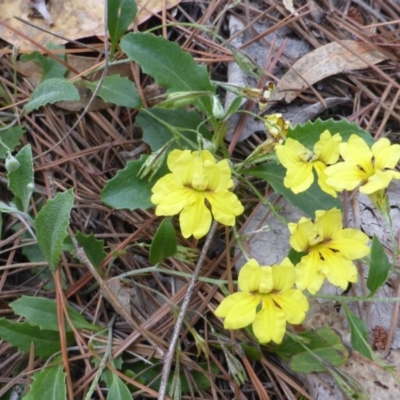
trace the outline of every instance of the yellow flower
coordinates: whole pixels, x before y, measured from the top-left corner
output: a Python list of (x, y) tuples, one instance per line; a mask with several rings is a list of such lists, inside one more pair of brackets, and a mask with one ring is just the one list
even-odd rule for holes
[(293, 249), (299, 252), (307, 252), (308, 254), (302, 257), (300, 262), (296, 266), (296, 285), (301, 291), (306, 289), (314, 295), (321, 287), (325, 278), (332, 284), (345, 290), (350, 282), (357, 282), (357, 270), (352, 260), (361, 258), (369, 254), (370, 250), (366, 244), (369, 239), (367, 235), (358, 230), (350, 228), (343, 229), (342, 222), (342, 212), (338, 209), (334, 208), (328, 211), (316, 211), (315, 223), (303, 216), (298, 223), (289, 223), (288, 226), (291, 233), (290, 242)]
[(323, 191), (337, 198), (337, 192), (326, 183), (326, 177), (325, 173), (326, 165), (336, 163), (339, 157), (339, 145), (342, 139), (339, 133), (332, 136), (327, 129), (320, 135), (320, 139), (314, 146), (313, 152), (308, 149), (299, 142), (289, 137), (284, 144), (276, 146), (277, 157), (281, 163), (287, 170), (284, 180), (285, 187), (290, 188), (295, 194), (305, 191), (310, 187), (314, 180), (313, 168), (316, 172), (318, 177), (318, 183)]
[(383, 189), (387, 188), (392, 179), (400, 179), (400, 173), (394, 170), (400, 158), (400, 144), (391, 145), (390, 141), (386, 138), (382, 138), (372, 145), (371, 150), (363, 139), (354, 133), (347, 142), (340, 145), (340, 153), (344, 161), (329, 167), (325, 172), (328, 177), (327, 183), (339, 191), (345, 190), (352, 190), (361, 185), (359, 191), (368, 195)]
[(213, 155), (208, 151), (192, 152), (188, 150), (174, 150), (168, 155), (167, 164), (171, 172), (158, 180), (152, 189), (153, 194), (150, 201), (156, 205), (156, 215), (171, 216), (180, 213), (180, 223), (182, 234), (186, 239), (192, 235), (197, 239), (206, 235), (209, 231), (212, 219), (211, 212), (205, 203), (206, 199), (210, 205), (214, 219), (224, 225), (231, 226), (235, 225), (235, 217), (241, 214), (244, 210), (242, 205), (234, 193), (228, 191), (234, 185), (231, 176), (231, 171), (227, 160), (225, 159), (217, 163)]
[(303, 321), (309, 307), (308, 300), (300, 290), (293, 288), (295, 277), (295, 268), (288, 258), (285, 258), (281, 265), (265, 266), (260, 267), (256, 260), (252, 259), (245, 264), (240, 271), (238, 281), (239, 287), (241, 291), (230, 295), (224, 299), (215, 311), (215, 315), (224, 318), (224, 329), (239, 329), (252, 324), (254, 334), (260, 343), (266, 343), (272, 340), (277, 344), (281, 343), (286, 330), (286, 323), (299, 324)]
[(286, 136), (288, 128), (291, 124), (289, 122), (284, 120), (281, 113), (277, 113), (273, 114), (267, 115), (264, 117), (265, 121), (265, 126), (268, 132), (276, 139), (283, 138)]

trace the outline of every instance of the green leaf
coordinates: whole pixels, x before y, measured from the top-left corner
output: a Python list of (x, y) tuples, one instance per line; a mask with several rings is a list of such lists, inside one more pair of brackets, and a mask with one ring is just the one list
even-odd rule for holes
[[(58, 78), (63, 78), (68, 69), (62, 64), (51, 57), (45, 56), (37, 51), (35, 51), (29, 54), (24, 54), (20, 57), (22, 62), (32, 61), (40, 65), (42, 69), (42, 82), (47, 79)], [(66, 48), (64, 46), (60, 46), (50, 42), (46, 47), (51, 50), (63, 50)], [(63, 61), (65, 61), (65, 53), (58, 53), (56, 56)]]
[(84, 250), (86, 255), (94, 267), (97, 269), (99, 268), (101, 263), (108, 254), (104, 251), (104, 240), (97, 240), (92, 232), (89, 236), (83, 235), (79, 230), (76, 235), (76, 239), (81, 246), (82, 246)]
[[(326, 365), (318, 359), (320, 359), (329, 364), (335, 366), (339, 366), (347, 362), (349, 354), (345, 346), (342, 344), (340, 336), (335, 333), (330, 327), (322, 327), (314, 331), (307, 331), (300, 334), (297, 341), (289, 337), (280, 345), (273, 349), (277, 354), (285, 360), (290, 359), (290, 367), (293, 371), (305, 373), (326, 371)], [(300, 340), (304, 340), (303, 344), (300, 343)]]
[(140, 160), (129, 161), (124, 169), (120, 170), (115, 177), (108, 181), (102, 192), (102, 201), (106, 204), (116, 209), (127, 209), (131, 210), (140, 209), (147, 209), (153, 206), (150, 200), (152, 194), (151, 190), (156, 181), (167, 173), (168, 173), (167, 168), (161, 168), (150, 181), (146, 178), (140, 179), (138, 175), (140, 169), (146, 160), (147, 156), (142, 155)]
[[(106, 102), (112, 103), (121, 106), (135, 109), (143, 107), (140, 97), (137, 92), (135, 84), (126, 77), (122, 77), (119, 75), (110, 75), (105, 78), (102, 83), (97, 95), (101, 97)], [(81, 81), (86, 86), (93, 92), (95, 91), (99, 81), (95, 82)]]
[(107, 396), (107, 400), (132, 400), (132, 395), (126, 384), (115, 374), (113, 374), (112, 377), (112, 382)]
[(15, 196), (19, 200), (21, 207), (21, 211), (27, 212), (30, 200), (34, 187), (34, 173), (32, 157), (32, 151), (30, 145), (25, 145), (15, 157), (20, 164), (19, 168), (12, 172), (8, 172), (9, 187)]
[(67, 228), (69, 223), (70, 213), (73, 206), (74, 196), (72, 189), (70, 189), (63, 193), (58, 193), (54, 199), (47, 201), (38, 214), (34, 223), (37, 236), (37, 242), (42, 252), (49, 264), (50, 269), (54, 272), (56, 268), (62, 253), (63, 242), (67, 234)]
[(125, 33), (137, 14), (137, 8), (135, 0), (107, 0), (107, 14), (108, 30), (110, 35), (111, 41), (111, 53), (114, 54), (116, 46), (121, 36)]
[(257, 177), (266, 181), (271, 185), (276, 193), (282, 195), (295, 206), (307, 214), (314, 219), (316, 210), (328, 210), (335, 207), (341, 209), (342, 209), (342, 204), (340, 200), (329, 195), (321, 190), (316, 180), (307, 191), (297, 194), (294, 193), (283, 185), (283, 181), (287, 170), (281, 165), (268, 163), (249, 170), (245, 170), (246, 174)]
[(175, 229), (172, 224), (169, 218), (165, 218), (161, 223), (156, 232), (153, 239), (150, 249), (149, 255), (149, 259), (152, 264), (156, 264), (162, 262), (166, 258), (174, 255), (177, 251), (177, 241)]
[(370, 147), (375, 142), (370, 133), (360, 128), (357, 124), (349, 122), (345, 119), (338, 121), (331, 119), (324, 121), (318, 119), (313, 122), (309, 121), (303, 125), (298, 124), (294, 127), (289, 127), (287, 137), (292, 138), (300, 142), (311, 150), (315, 143), (320, 140), (320, 136), (325, 130), (329, 130), (332, 135), (340, 132), (343, 142), (347, 142), (349, 138), (352, 134), (356, 134), (362, 138)]
[(341, 305), (345, 313), (348, 322), (350, 327), (352, 348), (360, 353), (370, 360), (374, 359), (372, 350), (368, 343), (367, 337), (367, 333), (365, 325), (362, 319), (361, 319), (350, 311), (345, 303), (341, 301)]
[(302, 257), (308, 254), (307, 252), (298, 252), (292, 248), (289, 250), (288, 257), (292, 263), (294, 265), (298, 264), (301, 261)]
[[(179, 129), (182, 136), (190, 140), (194, 144), (191, 146), (186, 140), (182, 139), (182, 145), (187, 148), (197, 149), (197, 141), (196, 132), (200, 132), (204, 138), (211, 140), (211, 135), (208, 130), (204, 127), (203, 120), (197, 112), (180, 109), (173, 110), (157, 109), (151, 109), (145, 111), (141, 110), (136, 118), (136, 122), (143, 128), (143, 141), (148, 144), (153, 152), (157, 151), (163, 147), (167, 142), (174, 138), (173, 134), (169, 128), (164, 124), (161, 121)], [(170, 150), (178, 148), (178, 144), (175, 143), (171, 145)]]
[(59, 78), (52, 78), (46, 80), (42, 82), (37, 86), (33, 92), (29, 101), (25, 105), (23, 110), (28, 113), (41, 107), (49, 103), (53, 104), (59, 101), (76, 101), (80, 99), (80, 96), (78, 91), (73, 84), (65, 79)]
[(389, 261), (388, 257), (383, 247), (378, 238), (374, 235), (372, 242), (371, 249), (371, 258), (370, 267), (367, 280), (367, 286), (370, 291), (369, 296), (373, 296), (379, 287), (386, 283), (391, 269), (391, 265)]
[(33, 326), (26, 322), (19, 323), (10, 321), (4, 318), (0, 318), (0, 338), (4, 341), (9, 342), (13, 347), (17, 347), (22, 353), (29, 353), (31, 342), (33, 342), (35, 349), (35, 355), (43, 358), (52, 355), (60, 350), (60, 341), (58, 332), (47, 330), (42, 330), (37, 326)]
[(65, 382), (66, 374), (63, 369), (63, 365), (61, 363), (54, 366), (49, 366), (33, 375), (33, 383), (31, 384), (29, 393), (23, 397), (23, 400), (35, 400), (42, 399), (63, 400), (67, 400), (66, 386)]
[[(21, 137), (25, 132), (24, 128), (20, 126), (16, 126), (10, 128), (5, 131), (4, 132), (0, 131), (0, 158), (5, 158), (7, 154), (8, 149), (11, 153), (14, 149), (14, 148), (20, 144), (20, 139)], [(5, 143), (3, 144), (9, 148), (7, 149), (1, 144)]]
[[(16, 314), (23, 316), (32, 325), (38, 325), (43, 330), (47, 330), (59, 332), (59, 328), (57, 320), (57, 306), (56, 302), (46, 298), (39, 297), (20, 296), (22, 297), (15, 301), (9, 304)], [(67, 306), (68, 313), (71, 320), (76, 329), (85, 329), (95, 331), (99, 331), (104, 329), (98, 326), (93, 325), (87, 321), (84, 317), (75, 310), (69, 306)], [(66, 332), (72, 332), (72, 329), (66, 321)]]
[[(183, 51), (177, 43), (171, 42), (160, 36), (156, 36), (149, 33), (141, 33), (138, 32), (125, 35), (120, 42), (120, 46), (130, 59), (138, 63), (141, 67), (144, 73), (148, 74), (154, 78), (158, 84), (165, 87), (168, 92), (210, 91), (215, 94), (215, 87), (211, 84), (206, 67), (198, 65), (188, 52)], [(209, 98), (204, 98), (201, 102), (197, 102), (201, 109), (206, 110), (211, 116), (211, 102)]]

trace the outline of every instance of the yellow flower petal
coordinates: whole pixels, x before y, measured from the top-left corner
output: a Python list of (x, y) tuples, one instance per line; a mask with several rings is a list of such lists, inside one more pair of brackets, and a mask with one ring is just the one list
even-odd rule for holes
[(370, 252), (370, 248), (366, 245), (369, 241), (369, 237), (365, 234), (359, 230), (351, 228), (347, 228), (337, 232), (332, 235), (332, 240), (330, 240), (328, 245), (330, 249), (336, 250), (342, 254), (347, 258), (351, 260), (358, 259), (367, 256)]
[(266, 293), (270, 292), (273, 288), (272, 268), (268, 267), (260, 267), (255, 259), (251, 259), (240, 270), (238, 279), (239, 287), (243, 292), (251, 293), (256, 292), (262, 293)]
[(318, 184), (323, 191), (336, 198), (337, 197), (337, 193), (335, 189), (327, 183), (328, 176), (325, 173), (326, 168), (327, 168), (325, 164), (320, 161), (316, 161), (312, 164), (317, 174), (318, 178)]
[(350, 137), (347, 143), (342, 143), (340, 146), (340, 152), (344, 160), (354, 162), (361, 167), (364, 172), (368, 175), (371, 175), (373, 172), (372, 160), (373, 154), (369, 147), (363, 139), (357, 135), (353, 133)]
[(374, 155), (374, 164), (375, 169), (379, 170), (390, 169), (394, 169), (398, 163), (400, 159), (400, 145), (398, 144), (391, 145), (390, 141), (386, 138), (381, 138), (373, 145), (371, 149)]
[(295, 269), (296, 277), (296, 285), (298, 289), (302, 291), (306, 289), (312, 294), (315, 294), (321, 287), (324, 281), (324, 275), (320, 273), (321, 261), (318, 252), (314, 251), (307, 255), (308, 256), (303, 256), (300, 262), (296, 265)]
[(342, 223), (342, 211), (336, 208), (332, 209), (327, 211), (323, 210), (317, 210), (315, 214), (316, 215), (315, 224), (317, 230), (319, 235), (319, 241), (321, 242), (331, 238), (333, 234), (341, 230), (343, 226)]
[(335, 253), (327, 249), (326, 249), (320, 253), (323, 256), (324, 260), (322, 263), (321, 271), (326, 277), (329, 282), (334, 285), (341, 287), (344, 291), (348, 286), (349, 282), (357, 282), (357, 278), (358, 274), (357, 270), (353, 262), (345, 257), (339, 253)]
[(215, 188), (215, 192), (217, 192), (224, 191), (233, 187), (233, 181), (231, 178), (231, 170), (229, 165), (228, 160), (224, 159), (219, 162), (216, 165), (218, 172), (219, 179), (216, 187)]
[(285, 319), (292, 324), (300, 324), (305, 319), (306, 313), (309, 308), (309, 304), (307, 299), (303, 293), (299, 290), (295, 289), (292, 289), (285, 292), (271, 295), (272, 300), (281, 308), (285, 315)]
[(340, 162), (334, 165), (327, 167), (324, 171), (328, 178), (327, 177), (326, 183), (333, 188), (338, 191), (347, 190), (353, 190), (361, 183), (367, 180), (368, 178), (367, 174), (363, 171), (359, 169), (358, 165), (352, 161), (346, 162)]
[(325, 164), (333, 164), (337, 162), (339, 158), (339, 146), (342, 140), (342, 139), (339, 133), (337, 133), (331, 137), (331, 133), (326, 129), (320, 136), (320, 140), (314, 145), (314, 151), (316, 158), (321, 161)]
[(285, 258), (280, 265), (276, 265), (272, 266), (272, 270), (273, 286), (274, 291), (284, 292), (292, 288), (294, 284), (295, 280), (295, 269), (293, 265), (288, 258)]
[(182, 211), (180, 215), (180, 225), (183, 237), (186, 238), (190, 237), (192, 235), (197, 239), (201, 238), (207, 234), (210, 228), (212, 220), (210, 210), (205, 206), (204, 201), (204, 194), (200, 192), (196, 194), (196, 198), (195, 202), (191, 204), (186, 206)]
[(291, 189), (296, 194), (304, 191), (308, 189), (312, 184), (314, 180), (314, 177), (312, 169), (312, 164), (310, 163), (299, 162), (294, 164), (287, 169), (286, 175), (284, 179), (284, 186)]
[(206, 192), (205, 195), (211, 206), (212, 212), (215, 219), (222, 224), (228, 226), (235, 226), (235, 217), (243, 213), (244, 209), (243, 205), (240, 202), (235, 194), (229, 191), (224, 192), (216, 193), (212, 193)]
[(368, 195), (381, 190), (387, 188), (395, 175), (393, 175), (394, 171), (382, 171), (378, 170), (376, 173), (369, 177), (368, 182), (359, 188), (360, 192)]
[(263, 309), (257, 313), (252, 326), (254, 334), (260, 343), (267, 343), (271, 341), (271, 340), (278, 344), (282, 342), (286, 329), (286, 321), (285, 316), (283, 311), (275, 306), (272, 300), (264, 297), (263, 300)]
[(315, 226), (312, 221), (304, 217), (302, 217), (297, 224), (293, 223), (289, 223), (288, 227), (291, 233), (291, 236), (289, 240), (292, 248), (297, 251), (300, 252), (306, 251), (310, 245), (315, 243), (318, 239), (318, 232)]
[(276, 149), (276, 153), (279, 160), (282, 165), (287, 169), (291, 167), (294, 163), (307, 161), (310, 157), (311, 159), (312, 153), (308, 149), (299, 142), (290, 138), (286, 140), (285, 145), (277, 145), (275, 149)]
[(215, 311), (215, 315), (219, 317), (225, 318), (224, 323), (224, 329), (239, 329), (247, 326), (254, 321), (256, 314), (256, 309), (261, 300), (260, 296), (239, 292), (228, 296), (220, 304)]

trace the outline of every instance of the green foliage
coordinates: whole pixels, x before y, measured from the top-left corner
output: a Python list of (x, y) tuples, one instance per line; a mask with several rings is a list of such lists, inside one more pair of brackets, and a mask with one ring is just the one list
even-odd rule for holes
[(114, 53), (118, 42), (121, 37), (127, 30), (129, 26), (133, 21), (137, 13), (137, 6), (135, 0), (107, 0), (107, 15), (108, 29), (111, 40), (111, 53)]
[[(210, 140), (211, 136), (202, 123), (201, 117), (197, 112), (182, 110), (174, 110), (153, 109), (140, 112), (137, 117), (136, 122), (143, 128), (143, 141), (149, 144), (150, 148), (154, 152), (162, 148), (166, 143), (175, 138), (174, 132), (168, 126), (176, 127), (182, 137), (180, 141), (181, 146), (195, 150), (197, 147), (197, 139), (196, 135), (198, 131), (204, 138)], [(171, 145), (170, 150), (178, 147), (178, 143)]]
[(368, 343), (366, 328), (364, 323), (362, 319), (361, 319), (350, 311), (347, 306), (343, 301), (341, 305), (345, 313), (348, 322), (350, 327), (352, 348), (360, 353), (370, 360), (374, 360), (373, 352), (371, 348)]
[[(57, 78), (63, 78), (68, 69), (61, 63), (57, 61), (53, 58), (42, 54), (37, 51), (35, 51), (29, 54), (24, 54), (20, 57), (22, 62), (33, 61), (41, 66), (42, 70), (42, 75), (41, 82), (42, 82), (48, 79)], [(63, 50), (66, 48), (63, 46), (56, 45), (53, 43), (49, 43), (46, 47), (51, 50)], [(65, 61), (65, 54), (59, 52), (56, 56), (63, 61)]]
[(318, 119), (314, 122), (309, 121), (303, 125), (298, 124), (294, 127), (289, 127), (287, 135), (288, 138), (292, 138), (298, 141), (308, 148), (312, 149), (315, 143), (320, 140), (320, 135), (326, 130), (330, 131), (331, 135), (338, 133), (341, 135), (343, 142), (347, 142), (349, 138), (352, 134), (356, 134), (362, 138), (368, 145), (372, 145), (375, 142), (370, 133), (367, 132), (362, 129), (355, 123), (351, 123), (344, 119), (336, 122), (334, 119), (324, 120)]
[(86, 255), (94, 267), (97, 269), (99, 268), (101, 263), (108, 254), (104, 251), (104, 240), (97, 240), (92, 232), (90, 235), (84, 236), (79, 230), (76, 235), (76, 239), (81, 247), (82, 246), (84, 250)]
[(67, 399), (66, 387), (65, 382), (66, 374), (63, 370), (62, 363), (53, 366), (49, 366), (33, 375), (33, 383), (31, 384), (30, 391), (27, 395), (23, 397), (23, 400), (35, 400), (42, 399), (63, 400)]
[[(168, 93), (175, 92), (186, 92), (207, 91), (215, 93), (215, 88), (211, 83), (205, 66), (199, 66), (194, 60), (189, 53), (183, 51), (178, 44), (169, 41), (160, 36), (156, 36), (149, 33), (140, 33), (139, 32), (126, 34), (120, 42), (120, 46), (130, 59), (138, 63), (141, 67), (143, 72), (153, 77), (158, 84), (166, 88)], [(211, 102), (209, 97), (195, 103), (201, 110), (208, 111), (208, 115), (211, 115)]]
[(316, 210), (328, 210), (335, 207), (342, 209), (342, 204), (340, 200), (329, 195), (321, 190), (316, 180), (307, 191), (296, 194), (284, 186), (283, 181), (286, 173), (286, 169), (283, 166), (270, 163), (267, 163), (252, 169), (246, 170), (246, 174), (257, 177), (266, 181), (271, 185), (276, 193), (281, 194), (291, 203), (314, 219)]
[(21, 211), (27, 212), (30, 200), (34, 187), (34, 175), (31, 146), (26, 144), (15, 157), (18, 161), (20, 165), (16, 170), (8, 173), (8, 185), (15, 196), (14, 203), (20, 206)]
[(12, 152), (20, 143), (20, 139), (25, 132), (24, 128), (19, 126), (15, 126), (8, 129), (4, 131), (0, 131), (0, 158), (5, 158), (8, 151)]
[(156, 232), (153, 239), (150, 249), (149, 255), (149, 259), (152, 264), (156, 264), (162, 262), (166, 258), (174, 255), (177, 251), (177, 241), (175, 229), (172, 224), (169, 218), (165, 218), (161, 223)]
[[(122, 77), (119, 75), (111, 75), (106, 77), (105, 77), (97, 94), (99, 96), (106, 102), (109, 102), (121, 106), (134, 109), (142, 107), (142, 103), (135, 86), (133, 82), (126, 77)], [(81, 81), (84, 85), (94, 92), (99, 82)]]
[(49, 264), (50, 269), (54, 272), (56, 268), (62, 253), (63, 242), (67, 234), (67, 228), (69, 223), (70, 213), (73, 206), (74, 196), (72, 189), (71, 189), (63, 193), (58, 193), (54, 199), (47, 201), (38, 214), (34, 223), (37, 235), (38, 244), (42, 252)]
[(35, 355), (43, 358), (48, 357), (61, 350), (60, 349), (59, 333), (51, 330), (41, 330), (38, 326), (34, 326), (28, 323), (27, 321), (20, 323), (10, 321), (4, 318), (0, 318), (0, 338), (4, 341), (9, 342), (13, 347), (17, 347), (22, 353), (28, 353), (30, 350), (31, 343), (34, 343)]
[(102, 201), (106, 204), (117, 209), (127, 209), (131, 210), (140, 209), (147, 209), (153, 206), (150, 201), (151, 193), (151, 189), (156, 181), (161, 177), (167, 173), (166, 167), (158, 171), (150, 181), (147, 179), (139, 179), (138, 174), (147, 157), (142, 155), (140, 160), (129, 161), (124, 169), (120, 170), (115, 177), (108, 181), (102, 192)]
[(112, 381), (110, 386), (109, 387), (109, 391), (107, 396), (107, 400), (132, 400), (132, 396), (130, 391), (128, 387), (116, 374), (112, 374)]
[(49, 103), (53, 104), (59, 101), (76, 101), (80, 99), (80, 96), (78, 91), (73, 84), (65, 79), (61, 78), (52, 78), (46, 80), (42, 82), (36, 87), (31, 96), (29, 100), (25, 105), (23, 110), (28, 113), (41, 107)]
[(383, 247), (378, 238), (374, 235), (372, 242), (371, 251), (371, 259), (369, 272), (366, 284), (368, 289), (370, 290), (370, 296), (374, 295), (374, 294), (379, 288), (381, 286), (386, 283), (390, 272), (391, 266), (387, 255)]
[[(23, 296), (10, 304), (15, 313), (24, 317), (32, 325), (38, 325), (40, 329), (59, 332), (59, 328), (57, 318), (57, 306), (56, 302), (46, 298), (40, 297), (35, 297)], [(69, 306), (67, 306), (68, 313), (71, 320), (76, 329), (85, 329), (98, 332), (104, 328), (98, 327), (100, 326), (90, 324), (83, 316)], [(72, 329), (66, 320), (65, 328), (67, 332), (72, 332)]]
[(339, 366), (347, 362), (349, 355), (346, 347), (342, 344), (340, 336), (335, 333), (330, 327), (326, 326), (320, 328), (315, 331), (307, 331), (299, 334), (299, 339), (295, 340), (289, 337), (280, 345), (273, 350), (285, 360), (290, 360), (290, 368), (294, 371), (303, 373), (320, 372), (327, 370), (327, 365), (335, 366)]

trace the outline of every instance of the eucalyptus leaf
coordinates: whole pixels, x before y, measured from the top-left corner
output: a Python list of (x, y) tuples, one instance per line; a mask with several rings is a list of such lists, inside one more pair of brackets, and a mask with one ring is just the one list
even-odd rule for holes
[[(140, 97), (137, 92), (135, 84), (126, 77), (122, 77), (119, 75), (109, 75), (101, 83), (100, 89), (97, 93), (105, 102), (112, 103), (120, 106), (134, 109), (143, 107)], [(84, 85), (94, 92), (99, 82), (81, 81)]]
[(54, 199), (48, 200), (39, 212), (35, 220), (35, 228), (37, 235), (38, 244), (42, 252), (49, 264), (50, 270), (55, 271), (61, 255), (63, 246), (63, 242), (67, 234), (67, 229), (69, 222), (71, 209), (73, 208), (74, 196), (72, 189), (70, 189), (63, 193), (58, 193)]
[(137, 6), (135, 0), (107, 0), (107, 14), (108, 30), (110, 35), (111, 41), (111, 53), (114, 53), (118, 42), (122, 35), (127, 31), (129, 26), (134, 19), (137, 13)]
[(367, 280), (366, 284), (370, 292), (369, 296), (373, 296), (376, 291), (387, 281), (391, 269), (391, 265), (389, 261), (388, 257), (383, 247), (378, 238), (374, 234), (371, 247), (371, 258), (369, 271)]
[(101, 196), (103, 202), (108, 205), (116, 209), (127, 209), (131, 210), (142, 209), (147, 209), (153, 206), (150, 200), (152, 194), (151, 190), (156, 181), (167, 173), (168, 173), (166, 166), (158, 171), (150, 181), (146, 178), (140, 179), (138, 174), (142, 166), (148, 157), (143, 155), (142, 155), (140, 160), (129, 161), (124, 169), (118, 171), (115, 177), (108, 181), (103, 190)]
[(257, 177), (266, 181), (271, 185), (277, 194), (281, 194), (296, 207), (308, 214), (311, 218), (315, 218), (315, 211), (320, 210), (328, 210), (335, 207), (342, 210), (342, 204), (340, 200), (329, 195), (321, 190), (316, 180), (307, 191), (296, 194), (284, 186), (283, 181), (287, 170), (281, 165), (270, 163), (266, 163), (253, 169), (245, 170), (246, 174)]
[[(136, 32), (125, 35), (120, 42), (120, 46), (130, 59), (138, 63), (141, 67), (143, 72), (153, 77), (158, 84), (166, 88), (168, 92), (187, 92), (208, 91), (215, 93), (215, 87), (211, 84), (206, 67), (198, 65), (188, 52), (183, 51), (177, 43), (171, 42), (160, 36), (156, 36), (150, 33), (144, 33)], [(209, 98), (206, 98), (201, 101), (196, 101), (197, 105), (211, 116), (211, 102)]]
[(15, 200), (17, 199), (21, 206), (21, 211), (27, 212), (31, 196), (34, 189), (34, 174), (31, 145), (29, 145), (24, 146), (15, 157), (18, 161), (20, 165), (19, 168), (14, 171), (8, 173), (8, 185), (16, 198), (14, 201), (18, 206), (18, 204)]
[(63, 369), (63, 365), (61, 362), (57, 365), (45, 367), (42, 371), (35, 373), (32, 378), (33, 382), (30, 387), (30, 392), (21, 400), (36, 400), (40, 399), (63, 400), (67, 400), (66, 386), (65, 382), (66, 374)]
[[(16, 314), (23, 316), (31, 325), (38, 325), (43, 330), (49, 330), (59, 332), (59, 327), (57, 319), (57, 305), (55, 301), (46, 298), (26, 296), (23, 295), (17, 300), (9, 304)], [(82, 315), (69, 306), (67, 306), (68, 314), (73, 324), (76, 329), (85, 329), (99, 332), (102, 328), (96, 325), (93, 325), (87, 321)], [(72, 329), (66, 321), (66, 332), (72, 332)]]
[(80, 96), (78, 91), (73, 84), (65, 79), (59, 78), (52, 78), (46, 80), (42, 82), (36, 87), (31, 96), (29, 101), (25, 105), (23, 110), (28, 113), (41, 107), (49, 103), (53, 104), (59, 101), (76, 101), (80, 99)]
[(374, 359), (373, 355), (373, 351), (368, 343), (366, 327), (362, 319), (357, 316), (350, 311), (345, 303), (341, 301), (341, 305), (345, 313), (348, 322), (350, 327), (352, 348), (360, 353), (370, 360)]
[(156, 232), (153, 239), (150, 249), (149, 255), (149, 259), (152, 264), (156, 264), (162, 262), (166, 258), (174, 255), (177, 251), (177, 243), (176, 232), (169, 218), (165, 218), (161, 223)]

